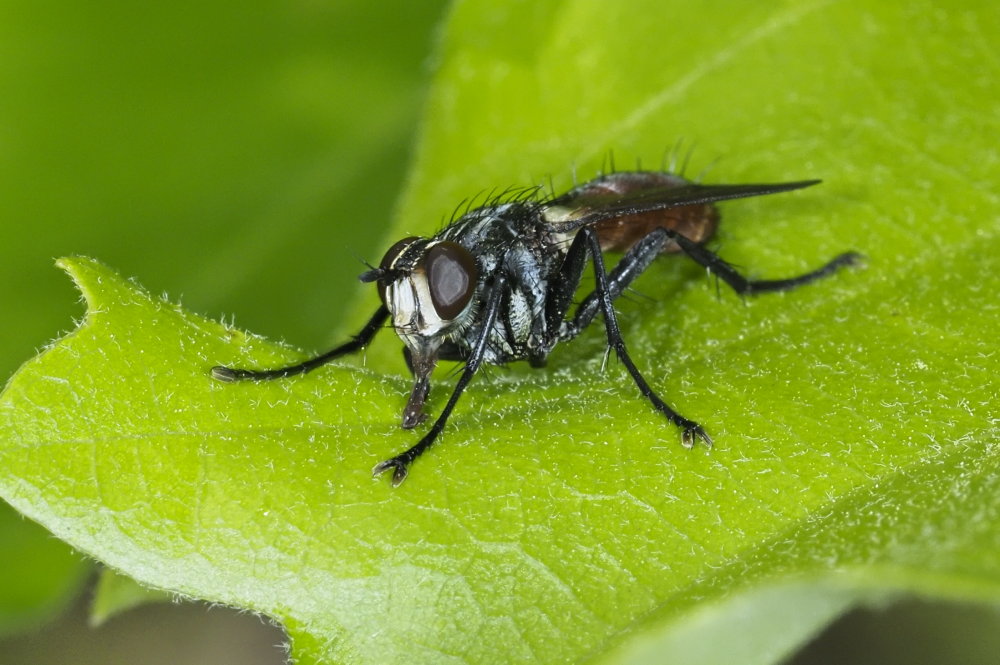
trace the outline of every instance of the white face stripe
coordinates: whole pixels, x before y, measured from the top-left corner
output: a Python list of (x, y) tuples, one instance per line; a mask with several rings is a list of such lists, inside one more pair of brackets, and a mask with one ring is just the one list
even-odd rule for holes
[(449, 322), (443, 321), (438, 315), (432, 301), (426, 277), (421, 273), (414, 273), (393, 283), (386, 289), (387, 303), (393, 318), (393, 324), (400, 335), (413, 334), (424, 336), (433, 336), (442, 331)]

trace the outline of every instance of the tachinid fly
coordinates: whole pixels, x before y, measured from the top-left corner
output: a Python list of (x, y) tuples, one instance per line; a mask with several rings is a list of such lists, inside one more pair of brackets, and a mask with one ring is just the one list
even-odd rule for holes
[[(720, 218), (713, 202), (800, 189), (820, 182), (813, 180), (775, 184), (701, 185), (665, 172), (633, 171), (603, 175), (556, 197), (523, 196), (470, 210), (432, 237), (406, 237), (389, 248), (379, 266), (360, 275), (361, 282), (375, 282), (382, 304), (353, 340), (298, 365), (268, 370), (254, 370), (214, 367), (211, 374), (222, 381), (277, 379), (304, 373), (366, 346), (388, 321), (404, 343), (404, 355), (415, 381), (402, 415), (402, 428), (412, 429), (425, 420), (424, 405), (430, 389), (430, 376), (438, 360), (462, 361), (464, 368), (452, 394), (428, 432), (411, 448), (374, 466), (375, 476), (391, 469), (394, 486), (405, 480), (410, 464), (434, 443), (467, 385), (481, 365), (526, 360), (538, 368), (557, 344), (574, 338), (601, 313), (609, 343), (645, 398), (682, 432), (682, 443), (689, 448), (699, 439), (711, 446), (712, 440), (700, 425), (678, 414), (656, 394), (631, 360), (617, 322), (613, 302), (663, 252), (681, 253), (708, 269), (741, 295), (787, 290), (813, 281), (858, 261), (858, 253), (843, 253), (816, 270), (789, 279), (750, 281), (703, 245), (712, 235)], [(588, 262), (593, 266), (597, 287), (573, 308), (573, 298)], [(610, 272), (606, 272), (602, 251), (624, 251), (624, 255)]]

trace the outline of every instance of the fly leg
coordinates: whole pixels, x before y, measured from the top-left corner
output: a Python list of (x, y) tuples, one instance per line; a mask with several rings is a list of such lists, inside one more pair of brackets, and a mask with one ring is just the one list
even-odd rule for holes
[(678, 245), (689, 257), (715, 274), (738, 293), (742, 295), (789, 290), (810, 283), (833, 273), (843, 267), (858, 265), (864, 259), (861, 254), (854, 252), (842, 253), (819, 268), (794, 277), (774, 280), (749, 280), (743, 276), (731, 265), (714, 253), (685, 237), (673, 231), (665, 230), (667, 237), (675, 241)]
[(573, 297), (581, 281), (587, 260), (587, 245), (582, 235), (577, 232), (570, 246), (557, 273), (548, 283), (548, 294), (546, 298), (544, 319), (545, 323), (544, 341), (539, 348), (529, 355), (528, 360), (532, 367), (539, 368), (545, 366), (548, 355), (556, 344), (564, 339), (562, 332), (565, 316), (572, 302)]
[(554, 338), (553, 343), (558, 340), (558, 332), (581, 281), (587, 260), (587, 243), (582, 233), (577, 233), (574, 238), (555, 278), (550, 280), (549, 291), (545, 309), (546, 330)]
[(337, 358), (357, 351), (368, 345), (389, 317), (389, 312), (386, 306), (382, 304), (361, 331), (350, 341), (320, 355), (295, 365), (266, 370), (256, 370), (240, 369), (222, 366), (216, 366), (211, 369), (211, 376), (219, 381), (230, 382), (245, 380), (257, 381), (283, 378), (309, 372)]
[[(841, 268), (859, 264), (864, 257), (856, 252), (843, 253), (817, 269), (795, 277), (776, 280), (748, 280), (722, 258), (699, 244), (672, 230), (659, 227), (647, 234), (628, 251), (608, 276), (609, 290), (613, 299), (617, 298), (652, 262), (659, 254), (665, 244), (673, 239), (684, 253), (724, 281), (739, 294), (743, 295), (790, 290), (817, 280), (830, 274)], [(601, 308), (599, 295), (596, 291), (585, 298), (576, 310), (573, 321), (564, 326), (560, 341), (571, 339), (577, 335), (591, 323)]]
[[(669, 239), (664, 228), (656, 228), (630, 248), (607, 277), (608, 290), (612, 300), (617, 299), (640, 274), (645, 271), (660, 253)], [(561, 331), (559, 341), (566, 341), (575, 337), (591, 323), (601, 308), (599, 292), (595, 290), (584, 299), (578, 307), (572, 321), (567, 321)], [(581, 272), (586, 258), (587, 242), (583, 233), (578, 233), (573, 248), (579, 239), (582, 251)], [(578, 276), (574, 287), (579, 284), (580, 276)]]
[[(411, 395), (404, 410), (401, 425), (402, 429), (411, 429), (423, 423), (428, 415), (423, 411), (423, 407), (426, 402), (430, 388), (429, 376), (430, 370), (418, 374), (410, 347), (404, 345), (402, 349), (403, 358), (410, 373), (415, 379), (415, 386), (411, 391)], [(438, 349), (437, 360), (456, 361), (462, 361), (466, 359), (463, 350), (451, 342), (446, 342)]]
[[(592, 322), (600, 307), (596, 292), (589, 295), (578, 308), (572, 321), (564, 320), (575, 293), (580, 284), (587, 261), (588, 243), (585, 233), (577, 233), (555, 278), (551, 280), (550, 295), (546, 303), (546, 329), (550, 338), (545, 350), (546, 355), (557, 342), (567, 341), (575, 337)], [(612, 300), (616, 299), (634, 279), (646, 269), (659, 254), (668, 240), (662, 229), (657, 228), (630, 248), (608, 276), (608, 284)], [(534, 367), (544, 365), (544, 354), (539, 358), (528, 358)]]
[(469, 354), (466, 364), (449, 400), (431, 428), (418, 443), (402, 453), (375, 465), (372, 474), (376, 476), (392, 469), (392, 486), (398, 486), (406, 479), (409, 465), (433, 444), (443, 429), (456, 403), (481, 364), (487, 347), (487, 341), (493, 329), (507, 284), (507, 278), (501, 274), (494, 281), (485, 307), (482, 327)]
[[(687, 447), (692, 447), (698, 438), (711, 447), (712, 440), (700, 425), (683, 417), (666, 404), (652, 389), (636, 367), (628, 353), (619, 328), (613, 305), (613, 296), (608, 275), (606, 274), (598, 236), (595, 232), (588, 228), (584, 228), (578, 234), (585, 235), (590, 251), (595, 273), (596, 287), (594, 294), (603, 312), (608, 342), (630, 374), (640, 391), (652, 404), (660, 412), (671, 422), (682, 429), (682, 443)], [(629, 273), (626, 268), (621, 276)]]

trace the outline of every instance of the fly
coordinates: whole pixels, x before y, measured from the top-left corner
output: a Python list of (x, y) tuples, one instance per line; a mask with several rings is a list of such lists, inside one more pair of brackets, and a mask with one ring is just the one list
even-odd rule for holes
[[(403, 353), (414, 380), (400, 423), (407, 430), (424, 422), (431, 374), (439, 360), (464, 362), (464, 368), (446, 404), (426, 434), (411, 448), (374, 466), (374, 476), (391, 470), (393, 486), (405, 481), (410, 465), (437, 440), (461, 395), (483, 363), (497, 365), (523, 360), (539, 368), (556, 345), (573, 339), (602, 313), (607, 340), (643, 396), (680, 431), (683, 445), (690, 448), (699, 440), (711, 447), (712, 439), (699, 424), (680, 415), (657, 395), (630, 358), (612, 304), (661, 253), (680, 253), (700, 264), (742, 295), (791, 290), (859, 262), (860, 254), (845, 252), (815, 270), (791, 278), (751, 281), (704, 245), (719, 224), (716, 201), (784, 192), (818, 184), (818, 179), (774, 184), (702, 185), (666, 172), (635, 171), (604, 174), (559, 196), (541, 198), (532, 189), (527, 195), (470, 210), (432, 237), (406, 237), (389, 248), (379, 266), (360, 274), (360, 281), (375, 284), (382, 303), (354, 339), (297, 365), (265, 370), (213, 367), (212, 376), (223, 381), (278, 379), (306, 373), (334, 359), (363, 349), (388, 322), (404, 343)], [(573, 298), (588, 262), (593, 266), (597, 286), (573, 308)], [(603, 253), (610, 250), (625, 253), (609, 273), (605, 268)]]

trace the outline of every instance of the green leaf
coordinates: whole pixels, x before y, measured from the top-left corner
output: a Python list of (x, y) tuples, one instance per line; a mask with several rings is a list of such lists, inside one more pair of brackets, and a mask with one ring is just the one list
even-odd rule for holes
[[(611, 147), (622, 164), (636, 156), (651, 164), (679, 137), (698, 142), (691, 173), (723, 154), (705, 180), (732, 182), (824, 177), (818, 189), (727, 204), (720, 243), (724, 257), (762, 277), (795, 274), (849, 248), (867, 253), (869, 266), (790, 293), (741, 302), (705, 282), (700, 270), (679, 260), (657, 262), (636, 288), (653, 300), (622, 301), (619, 308), (628, 346), (651, 382), (679, 411), (704, 423), (718, 443), (713, 451), (681, 449), (676, 430), (653, 414), (617, 363), (602, 371), (603, 334), (598, 329), (557, 351), (545, 372), (513, 367), (476, 378), (437, 446), (414, 465), (409, 481), (397, 489), (368, 477), (371, 465), (417, 440), (396, 427), (408, 386), (395, 340), (380, 339), (360, 362), (331, 366), (295, 380), (259, 385), (219, 385), (206, 376), (214, 363), (271, 366), (303, 355), (207, 321), (149, 296), (96, 262), (64, 261), (89, 301), (85, 324), (19, 372), (0, 400), (0, 493), (75, 546), (148, 585), (268, 613), (285, 623), (302, 662), (645, 662), (665, 653), (682, 662), (774, 661), (853, 601), (902, 590), (955, 599), (995, 601), (1000, 595), (996, 324), (1000, 283), (999, 159), (987, 140), (999, 130), (998, 57), (989, 39), (1000, 27), (993, 5), (969, 2), (945, 12), (930, 5), (876, 6), (852, 2), (759, 6), (730, 2), (663, 8), (662, 3), (458, 4), (450, 20), (421, 144), (396, 231), (429, 233), (454, 202), (483, 188), (552, 178), (557, 191), (570, 184), (570, 164), (587, 178)], [(440, 410), (449, 382), (441, 370), (431, 407)], [(786, 621), (768, 621), (775, 608), (798, 607), (812, 601)], [(747, 616), (759, 630), (736, 631)], [(375, 306), (369, 292), (356, 317)]]
[(602, 662), (638, 665), (681, 662), (692, 665), (731, 662), (734, 655), (734, 645), (738, 645), (739, 662), (745, 665), (783, 662), (806, 638), (811, 637), (828, 622), (856, 602), (858, 594), (843, 588), (829, 588), (812, 580), (806, 583), (766, 585), (747, 593), (739, 594), (718, 603), (704, 603), (683, 614), (666, 629), (660, 624), (631, 636), (628, 644), (598, 660)]

